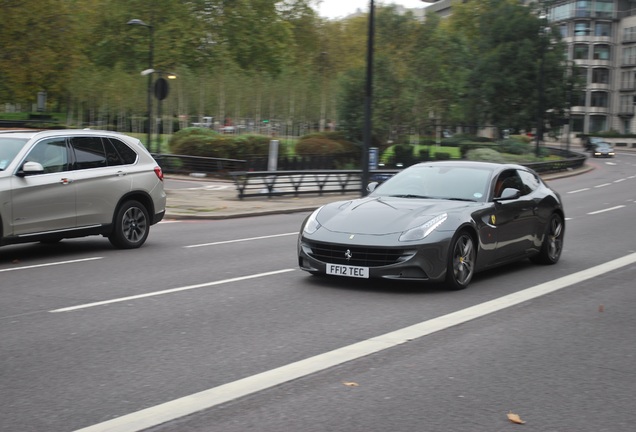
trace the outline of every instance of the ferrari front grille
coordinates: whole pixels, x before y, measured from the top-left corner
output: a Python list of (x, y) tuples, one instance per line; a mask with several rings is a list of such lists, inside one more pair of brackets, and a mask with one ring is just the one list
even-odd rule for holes
[(326, 263), (349, 265), (367, 267), (377, 267), (391, 265), (403, 261), (415, 251), (409, 249), (401, 248), (367, 247), (361, 246), (350, 246), (334, 244), (314, 242), (306, 242), (310, 250), (309, 256), (317, 260)]

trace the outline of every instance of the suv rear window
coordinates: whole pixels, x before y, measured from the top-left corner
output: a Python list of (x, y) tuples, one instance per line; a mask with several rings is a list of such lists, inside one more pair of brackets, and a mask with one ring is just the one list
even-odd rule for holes
[(117, 165), (123, 165), (132, 164), (136, 162), (137, 158), (137, 154), (127, 145), (121, 141), (113, 138), (105, 138), (106, 143), (108, 162), (108, 166)]
[(85, 169), (110, 166), (126, 165), (135, 163), (138, 156), (130, 147), (121, 141), (113, 138), (87, 137), (77, 137), (72, 139), (72, 144), (75, 151), (77, 169)]
[(107, 161), (105, 151), (100, 137), (74, 137), (70, 139), (74, 149), (77, 169), (86, 169), (103, 167), (107, 167)]

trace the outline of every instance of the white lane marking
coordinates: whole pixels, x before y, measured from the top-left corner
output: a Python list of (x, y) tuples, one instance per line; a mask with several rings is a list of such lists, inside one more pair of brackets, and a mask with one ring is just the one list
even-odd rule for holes
[(636, 263), (636, 252), (618, 259), (489, 301), (461, 310), (388, 333), (274, 369), (151, 407), (98, 424), (81, 429), (75, 432), (136, 432), (162, 424), (230, 401), (251, 394), (351, 361), (361, 358), (458, 325), (551, 293), (567, 287), (601, 275), (622, 267)]
[(590, 190), (590, 188), (584, 188), (582, 189), (576, 190), (568, 192), (570, 194), (577, 193)]
[(103, 257), (92, 257), (90, 258), (86, 258), (82, 259), (72, 260), (56, 262), (41, 264), (25, 266), (10, 268), (4, 269), (0, 269), (0, 272), (5, 272), (21, 270), (53, 266), (59, 265), (70, 264), (88, 261), (103, 259)]
[(604, 187), (609, 186), (612, 184), (610, 183), (604, 183), (606, 184), (602, 184), (595, 186), (593, 187), (595, 188), (600, 188)]
[(586, 213), (589, 215), (594, 215), (602, 213), (619, 209), (625, 207), (625, 205), (620, 205), (618, 206), (617, 206), (600, 210), (592, 212)]
[(131, 296), (101, 301), (79, 305), (52, 310), (48, 311), (51, 313), (55, 313), (66, 312), (89, 308), (104, 305), (150, 297), (168, 294), (183, 291), (196, 289), (235, 282), (258, 278), (294, 271), (296, 269), (283, 269), (280, 270), (256, 274), (228, 279), (180, 287), (159, 291)]
[(292, 233), (287, 233), (255, 237), (238, 239), (232, 240), (215, 242), (209, 243), (199, 244), (184, 246), (184, 248), (194, 248), (210, 246), (243, 242), (257, 240), (267, 239), (286, 236), (294, 235), (298, 235), (298, 232), (290, 232)]
[(620, 183), (624, 181), (626, 181), (626, 179), (619, 179), (617, 180), (616, 180), (612, 183)]

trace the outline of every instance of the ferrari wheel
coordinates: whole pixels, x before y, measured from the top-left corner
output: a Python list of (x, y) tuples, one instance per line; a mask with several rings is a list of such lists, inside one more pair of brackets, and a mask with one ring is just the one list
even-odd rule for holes
[(446, 286), (452, 290), (460, 290), (466, 288), (472, 279), (474, 274), (476, 255), (475, 244), (472, 236), (467, 231), (462, 231), (456, 235), (451, 244), (446, 279)]
[(541, 264), (554, 264), (558, 262), (563, 248), (563, 243), (565, 227), (563, 219), (560, 215), (555, 213), (550, 218), (540, 251), (539, 253), (531, 258), (534, 263)]

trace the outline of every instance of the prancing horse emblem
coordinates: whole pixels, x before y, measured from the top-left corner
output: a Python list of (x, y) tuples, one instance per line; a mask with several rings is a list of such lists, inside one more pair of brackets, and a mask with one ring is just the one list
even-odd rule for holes
[(348, 250), (350, 249), (346, 250), (345, 254), (344, 254), (347, 261), (350, 261), (352, 257), (352, 254), (350, 250)]

